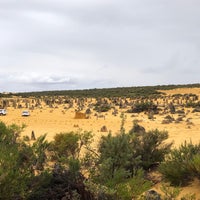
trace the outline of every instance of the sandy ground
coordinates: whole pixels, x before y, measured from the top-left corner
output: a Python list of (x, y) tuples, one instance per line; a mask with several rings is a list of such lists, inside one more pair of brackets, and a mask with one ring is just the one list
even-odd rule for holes
[[(8, 124), (16, 123), (17, 125), (26, 124), (27, 126), (22, 134), (22, 136), (26, 135), (31, 136), (31, 132), (34, 131), (36, 137), (46, 133), (47, 135), (47, 140), (51, 141), (56, 133), (73, 131), (77, 131), (80, 129), (88, 131), (92, 131), (95, 137), (95, 141), (98, 142), (99, 138), (103, 135), (107, 134), (109, 132), (100, 132), (101, 127), (105, 125), (114, 135), (119, 132), (121, 123), (120, 112), (124, 112), (121, 109), (117, 116), (112, 116), (112, 110), (106, 113), (104, 118), (98, 118), (92, 113), (89, 119), (75, 119), (75, 109), (71, 108), (67, 110), (63, 110), (63, 106), (61, 106), (57, 108), (50, 108), (44, 107), (41, 109), (38, 108), (30, 111), (31, 115), (28, 117), (22, 117), (21, 112), (25, 109), (15, 109), (9, 106), (7, 109), (8, 114), (5, 116), (0, 116), (0, 120)], [(159, 129), (160, 131), (164, 130), (168, 131), (169, 135), (168, 141), (174, 141), (174, 147), (177, 147), (186, 140), (195, 143), (199, 143), (200, 139), (200, 113), (195, 113), (189, 112), (186, 117), (181, 123), (163, 124), (161, 123), (165, 115), (155, 115), (155, 120), (150, 120), (146, 114), (129, 114), (125, 113), (125, 128), (127, 132), (132, 128), (133, 124), (133, 120), (138, 120), (140, 125), (144, 126), (146, 130)], [(169, 95), (176, 94), (194, 93), (195, 94), (200, 95), (200, 88), (194, 88), (192, 89), (178, 89), (174, 90), (162, 91)], [(191, 186), (184, 188), (183, 193), (195, 193), (200, 200), (200, 183), (197, 181), (191, 184)], [(187, 118), (190, 118), (193, 124), (194, 125), (188, 125), (186, 121)], [(173, 117), (177, 118), (179, 114), (174, 114)]]
[[(102, 135), (106, 133), (100, 131), (101, 127), (105, 125), (109, 131), (110, 131), (114, 134), (118, 133), (120, 129), (121, 123), (120, 112), (117, 117), (111, 114), (112, 111), (106, 113), (104, 118), (98, 118), (92, 114), (89, 119), (75, 119), (75, 110), (72, 108), (64, 112), (63, 114), (62, 109), (57, 108), (53, 110), (49, 108), (37, 109), (30, 111), (31, 116), (27, 117), (22, 117), (21, 113), (23, 109), (7, 108), (8, 113), (7, 116), (0, 116), (0, 120), (1, 120), (7, 124), (11, 124), (14, 123), (18, 125), (25, 124), (27, 126), (22, 134), (22, 136), (26, 135), (31, 136), (31, 132), (34, 131), (36, 137), (42, 134), (47, 134), (47, 138), (50, 142), (52, 140), (56, 133), (73, 131), (77, 131), (80, 129), (90, 131), (98, 138)], [(140, 125), (144, 126), (147, 131), (149, 130), (156, 129), (156, 128), (161, 131), (164, 130), (168, 131), (169, 137), (168, 141), (174, 141), (174, 146), (178, 146), (186, 140), (195, 143), (200, 142), (200, 113), (188, 113), (187, 118), (190, 118), (193, 124), (189, 126), (186, 122), (186, 118), (180, 123), (162, 124), (162, 120), (164, 119), (165, 115), (155, 115), (155, 120), (150, 120), (146, 114), (131, 114), (125, 113), (125, 130), (128, 131), (132, 128), (134, 120), (138, 120)], [(172, 117), (176, 119), (178, 118), (178, 114), (173, 114)]]

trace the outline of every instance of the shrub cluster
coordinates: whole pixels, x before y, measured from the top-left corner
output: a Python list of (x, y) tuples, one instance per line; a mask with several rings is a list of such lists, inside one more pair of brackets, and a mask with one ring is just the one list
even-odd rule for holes
[[(127, 134), (123, 127), (124, 121), (122, 118), (122, 125), (121, 130), (118, 134), (114, 136), (110, 133), (106, 136), (101, 137), (97, 150), (93, 149), (91, 144), (93, 140), (92, 132), (67, 132), (56, 134), (53, 141), (49, 143), (45, 140), (46, 135), (43, 135), (30, 142), (29, 138), (20, 139), (20, 133), (25, 126), (19, 127), (15, 125), (7, 126), (0, 121), (0, 199), (15, 199), (19, 200), (48, 199), (99, 200), (114, 199), (127, 200), (136, 199), (145, 191), (151, 187), (152, 182), (146, 178), (146, 174), (151, 168), (161, 164), (159, 169), (167, 180), (174, 184), (178, 185), (187, 183), (194, 177), (200, 177), (200, 145), (184, 144), (178, 149), (170, 150), (171, 144), (163, 144), (168, 137), (167, 132), (155, 130), (147, 131), (135, 122), (132, 129)], [(83, 174), (83, 172), (87, 174), (87, 180)]]
[(101, 103), (97, 102), (95, 105), (94, 110), (98, 112), (106, 112), (110, 110), (111, 108), (110, 104), (106, 103)]
[(134, 125), (129, 133), (125, 133), (123, 128), (121, 128), (121, 131), (118, 135), (114, 136), (111, 133), (106, 136), (103, 136), (100, 141), (98, 151), (98, 155), (93, 165), (95, 167), (90, 171), (91, 179), (94, 183), (103, 185), (114, 190), (116, 194), (118, 199), (132, 199), (134, 194), (134, 199), (140, 194), (146, 190), (151, 186), (151, 182), (145, 179), (144, 172), (147, 171), (164, 160), (165, 155), (169, 152), (171, 144), (165, 145), (163, 143), (164, 140), (168, 138), (167, 132), (163, 132), (156, 130), (146, 132), (144, 128), (140, 127), (135, 121)]
[(190, 143), (185, 142), (185, 143), (181, 145), (178, 149), (175, 149), (171, 150), (165, 161), (159, 166), (159, 170), (163, 175), (165, 179), (169, 181), (174, 185), (185, 185), (189, 183), (194, 177), (200, 178), (200, 144), (195, 145), (190, 142)]
[(158, 113), (158, 109), (156, 105), (151, 102), (140, 102), (142, 103), (137, 103), (133, 106), (132, 107), (131, 109), (127, 110), (127, 113), (136, 113), (145, 112), (143, 111), (149, 112), (151, 111), (155, 113)]

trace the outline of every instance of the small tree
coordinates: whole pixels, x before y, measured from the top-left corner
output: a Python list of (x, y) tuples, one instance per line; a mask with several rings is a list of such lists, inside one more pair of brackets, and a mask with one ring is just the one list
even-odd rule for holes
[(51, 144), (51, 149), (54, 155), (54, 160), (61, 162), (61, 164), (67, 164), (69, 160), (70, 159), (79, 160), (80, 158), (80, 153), (83, 147), (85, 147), (86, 150), (90, 150), (90, 146), (92, 138), (92, 136), (91, 132), (84, 131), (82, 134), (80, 130), (79, 132), (74, 132), (60, 133), (55, 135), (54, 140)]
[[(101, 139), (99, 146), (99, 153), (100, 157), (98, 162), (101, 163), (99, 170), (100, 170), (100, 176), (103, 180), (106, 176), (106, 179), (110, 179), (114, 178), (115, 175), (118, 170), (125, 169), (130, 164), (131, 152), (130, 146), (129, 143), (129, 137), (128, 135), (123, 133), (116, 136), (112, 136), (110, 132), (107, 136), (103, 136)], [(128, 175), (127, 174), (125, 170), (124, 172), (124, 176)]]
[[(150, 169), (152, 165), (160, 163), (164, 158), (169, 151), (172, 143), (164, 145), (163, 141), (168, 138), (167, 132), (163, 131), (154, 130), (146, 132), (144, 128), (140, 126), (134, 121), (134, 126), (129, 133), (125, 133), (124, 124), (124, 117), (122, 114), (122, 122), (121, 126), (120, 133), (114, 136), (110, 133), (106, 136), (102, 136), (99, 144), (98, 151), (98, 155), (96, 158), (96, 170), (92, 175), (92, 179), (94, 182), (102, 184), (110, 188), (115, 189), (121, 194), (120, 199), (132, 198), (129, 196), (131, 192), (128, 192), (128, 188), (132, 187), (131, 183), (134, 183), (139, 172)], [(142, 182), (142, 178), (145, 178), (140, 176), (139, 180)], [(127, 191), (129, 194), (125, 195)], [(125, 196), (122, 198), (123, 194)], [(140, 186), (142, 189), (142, 185)]]
[(69, 133), (64, 133), (56, 134), (54, 138), (54, 140), (52, 144), (53, 149), (56, 153), (58, 157), (59, 158), (63, 158), (68, 159), (66, 158), (71, 157), (75, 158), (78, 152), (77, 153), (79, 145), (78, 143), (79, 139), (79, 135), (77, 133), (71, 132), (67, 132)]
[(155, 130), (151, 130), (147, 132), (145, 131), (144, 127), (140, 126), (136, 121), (134, 121), (133, 126), (133, 128), (129, 131), (131, 148), (133, 152), (132, 154), (133, 156), (133, 160), (136, 158), (140, 158), (140, 162), (141, 161), (139, 166), (143, 168), (145, 170), (149, 169), (152, 165), (157, 164), (164, 160), (165, 155), (169, 153), (172, 143), (168, 143), (164, 144), (164, 142), (168, 137), (168, 133), (165, 131), (160, 131), (156, 129)]

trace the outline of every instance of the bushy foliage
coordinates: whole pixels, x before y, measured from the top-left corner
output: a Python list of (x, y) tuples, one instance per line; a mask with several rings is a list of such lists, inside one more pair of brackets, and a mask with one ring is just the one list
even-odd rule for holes
[(0, 199), (16, 199), (25, 198), (31, 182), (31, 180), (34, 176), (34, 170), (43, 170), (43, 166), (46, 160), (46, 156), (45, 151), (48, 146), (44, 136), (39, 137), (32, 145), (29, 144), (19, 138), (20, 133), (23, 129), (24, 125), (20, 126), (13, 125), (7, 126), (2, 122), (0, 122)]
[(114, 176), (116, 171), (117, 171), (123, 168), (124, 169), (130, 164), (131, 156), (131, 151), (129, 143), (129, 136), (126, 134), (120, 134), (117, 136), (113, 136), (109, 133), (108, 136), (103, 136), (100, 143), (99, 148), (99, 152), (100, 156), (98, 162), (101, 163), (100, 168), (101, 173), (99, 177), (100, 179), (101, 175), (103, 180), (105, 176), (107, 179), (115, 177)]
[[(134, 128), (127, 134), (123, 132), (116, 136), (112, 136), (111, 133), (106, 136), (102, 136), (99, 147), (99, 153), (100, 155), (99, 162), (102, 163), (101, 167), (104, 167), (104, 161), (106, 166), (110, 167), (105, 170), (107, 174), (108, 173), (107, 177), (113, 177), (114, 171), (121, 168), (128, 170), (129, 173), (133, 174), (134, 170), (140, 167), (145, 170), (149, 168), (154, 164), (159, 163), (163, 160), (166, 154), (170, 152), (171, 143), (167, 144), (163, 144), (163, 141), (168, 138), (168, 133), (165, 131), (152, 130), (147, 132), (143, 129), (137, 133), (132, 131), (136, 128)], [(134, 124), (134, 126), (138, 126), (138, 124)]]
[(51, 200), (52, 199), (59, 200), (63, 198), (68, 199), (74, 199), (88, 200), (92, 200), (94, 199), (92, 193), (86, 189), (86, 187), (84, 183), (85, 179), (81, 174), (82, 173), (78, 173), (75, 178), (70, 170), (68, 170), (60, 168), (54, 168), (52, 172), (45, 172), (41, 174), (38, 176), (34, 177), (33, 182), (34, 180), (34, 187), (29, 194), (27, 198), (29, 200), (36, 200), (47, 199)]
[(18, 136), (20, 133), (15, 132), (16, 130), (16, 126), (11, 126), (7, 127), (3, 122), (0, 122), (0, 199), (10, 199), (14, 198), (19, 195), (23, 195), (24, 192), (26, 188), (26, 186), (28, 179), (31, 174), (32, 173), (28, 170), (30, 169), (28, 165), (25, 160), (22, 156), (22, 152), (24, 151), (24, 147), (20, 145), (17, 141)]
[(181, 191), (182, 190), (178, 187), (170, 187), (170, 185), (166, 184), (162, 184), (161, 188), (160, 188), (161, 190), (164, 194), (164, 200), (167, 200), (176, 199), (179, 195)]
[(92, 140), (92, 136), (91, 132), (86, 132), (88, 131), (83, 132), (82, 133), (81, 130), (77, 132), (69, 132), (56, 134), (54, 138), (54, 141), (51, 143), (50, 148), (54, 155), (53, 157), (54, 159), (55, 160), (66, 163), (67, 162), (69, 158), (78, 159), (81, 151), (82, 147), (84, 147), (87, 149), (90, 144)]
[(156, 91), (162, 89), (159, 87), (147, 86), (145, 87), (128, 87), (110, 88), (98, 89), (74, 90), (50, 91), (34, 92), (18, 93), (14, 95), (25, 97), (36, 96), (34, 97), (47, 96), (61, 96), (80, 97), (142, 97), (157, 96), (161, 94), (161, 92)]
[[(178, 149), (170, 150), (171, 144), (163, 144), (168, 137), (167, 132), (155, 130), (147, 131), (141, 126), (135, 122), (132, 129), (127, 134), (124, 128), (125, 118), (122, 114), (122, 125), (119, 133), (114, 136), (110, 133), (106, 136), (102, 136), (97, 151), (90, 146), (93, 138), (91, 132), (69, 132), (57, 134), (51, 143), (46, 141), (46, 135), (39, 136), (32, 144), (29, 140), (20, 139), (19, 135), (24, 126), (20, 127), (15, 125), (7, 126), (0, 121), (0, 199), (53, 199), (57, 200), (62, 198), (67, 199), (96, 200), (103, 199), (132, 199), (137, 197), (151, 186), (151, 182), (145, 179), (145, 171), (149, 170), (153, 166), (162, 162), (160, 169), (166, 179), (170, 181), (174, 184), (182, 184), (190, 180), (195, 176), (200, 178), (200, 145), (184, 144)], [(87, 173), (88, 179), (86, 180), (80, 171)], [(81, 150), (84, 150), (85, 156), (80, 156)], [(48, 161), (55, 164), (53, 168)], [(167, 158), (164, 162), (165, 157)]]
[(169, 152), (171, 148), (172, 143), (164, 143), (164, 142), (168, 137), (168, 133), (165, 131), (159, 131), (158, 129), (147, 131), (135, 121), (134, 120), (132, 129), (129, 131), (131, 148), (134, 150), (134, 158), (140, 158), (140, 164), (139, 166), (146, 170), (150, 168), (154, 165), (159, 163), (164, 160), (165, 154), (166, 156)]
[(90, 179), (88, 179), (88, 180), (84, 182), (86, 189), (87, 190), (91, 192), (93, 196), (93, 199), (91, 200), (116, 200), (117, 198), (116, 194), (116, 190), (108, 187), (104, 185), (97, 183), (94, 182)]
[(94, 110), (98, 112), (106, 112), (110, 110), (111, 109), (111, 105), (107, 103), (97, 102), (94, 106)]
[(151, 111), (155, 113), (159, 112), (158, 111), (158, 109), (156, 105), (155, 105), (151, 102), (142, 102), (140, 103), (136, 103), (132, 108), (127, 110), (127, 113), (138, 113), (146, 111)]
[(164, 160), (166, 153), (167, 155), (170, 151), (170, 150), (172, 143), (169, 143), (165, 144), (162, 142), (168, 138), (168, 133), (165, 131), (160, 131), (157, 129), (156, 129), (146, 132), (145, 132), (140, 136), (137, 137), (138, 143), (137, 148), (138, 154), (141, 155), (141, 165), (145, 170), (149, 169), (152, 165), (157, 164)]
[(189, 143), (186, 142), (179, 147), (179, 148), (171, 150), (165, 162), (161, 163), (159, 170), (163, 175), (165, 179), (171, 182), (172, 184), (177, 185), (183, 185), (188, 184), (190, 180), (191, 180), (195, 177), (193, 176), (199, 177), (199, 173), (200, 155), (200, 144), (194, 146), (191, 142)]
[(161, 188), (162, 193), (163, 191), (162, 199), (165, 200), (179, 200), (177, 199), (184, 200), (196, 200), (196, 198), (195, 194), (189, 193), (182, 195), (180, 195), (181, 191), (181, 189), (178, 185), (178, 187), (172, 187), (168, 184), (162, 184), (160, 190)]
[(190, 171), (192, 171), (194, 174), (196, 178), (197, 176), (200, 180), (200, 154), (199, 156), (200, 151), (198, 154), (193, 155), (188, 167)]
[[(80, 171), (80, 161), (78, 158), (78, 153), (83, 145), (87, 146), (91, 138), (91, 134), (88, 132), (84, 132), (84, 134), (76, 134), (73, 136), (69, 133), (66, 138), (61, 133), (60, 137), (57, 136), (54, 144), (57, 152), (61, 156), (63, 154), (68, 156), (67, 167), (58, 163), (56, 163), (53, 169), (48, 164), (49, 158), (52, 154), (52, 146), (46, 140), (46, 134), (39, 137), (32, 143), (29, 141), (25, 141), (19, 138), (20, 133), (23, 129), (23, 126), (19, 127), (15, 125), (7, 126), (2, 122), (0, 122), (0, 200), (21, 199), (60, 199), (65, 196), (68, 199), (83, 199), (81, 200), (93, 199), (92, 194), (86, 190), (84, 183), (85, 178), (83, 176)], [(64, 144), (62, 140), (67, 138)]]
[(54, 151), (55, 152), (56, 152), (58, 157), (63, 157), (64, 155), (66, 159), (67, 158), (71, 156), (74, 158), (75, 158), (77, 153), (79, 144), (78, 143), (79, 139), (79, 135), (77, 133), (71, 132), (67, 132), (69, 133), (60, 133), (55, 135), (54, 140), (52, 143), (52, 147)]
[[(120, 133), (114, 136), (110, 133), (106, 136), (102, 136), (99, 145), (98, 151), (98, 155), (96, 158), (95, 169), (91, 175), (92, 180), (96, 183), (104, 185), (109, 188), (116, 190), (119, 197), (119, 199), (131, 199), (132, 196), (138, 192), (133, 191), (133, 182), (136, 183), (136, 180), (144, 184), (140, 184), (140, 192), (145, 190), (141, 188), (145, 188), (145, 184), (149, 185), (148, 180), (146, 184), (146, 182), (141, 180), (145, 180), (142, 171), (149, 169), (153, 165), (161, 162), (169, 151), (171, 144), (163, 145), (163, 142), (168, 136), (167, 132), (161, 132), (157, 130), (146, 132), (144, 128), (143, 131), (133, 132), (133, 130), (139, 130), (134, 127), (129, 133), (125, 133), (122, 122), (122, 125)], [(134, 123), (135, 126), (139, 126), (138, 124)], [(130, 188), (132, 188), (131, 191), (133, 192), (129, 192)]]
[(143, 170), (139, 169), (136, 173), (132, 178), (128, 179), (123, 182), (118, 183), (115, 188), (116, 188), (116, 190), (117, 198), (121, 200), (129, 200), (136, 199), (145, 191), (149, 189), (152, 185), (152, 183), (144, 178), (144, 174)]

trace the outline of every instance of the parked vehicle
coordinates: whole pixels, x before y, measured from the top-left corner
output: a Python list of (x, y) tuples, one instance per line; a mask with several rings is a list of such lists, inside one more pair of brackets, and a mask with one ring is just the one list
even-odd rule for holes
[(29, 116), (30, 116), (30, 112), (26, 110), (22, 111), (22, 116), (26, 117)]
[(0, 109), (0, 115), (6, 115), (7, 113), (6, 109)]

